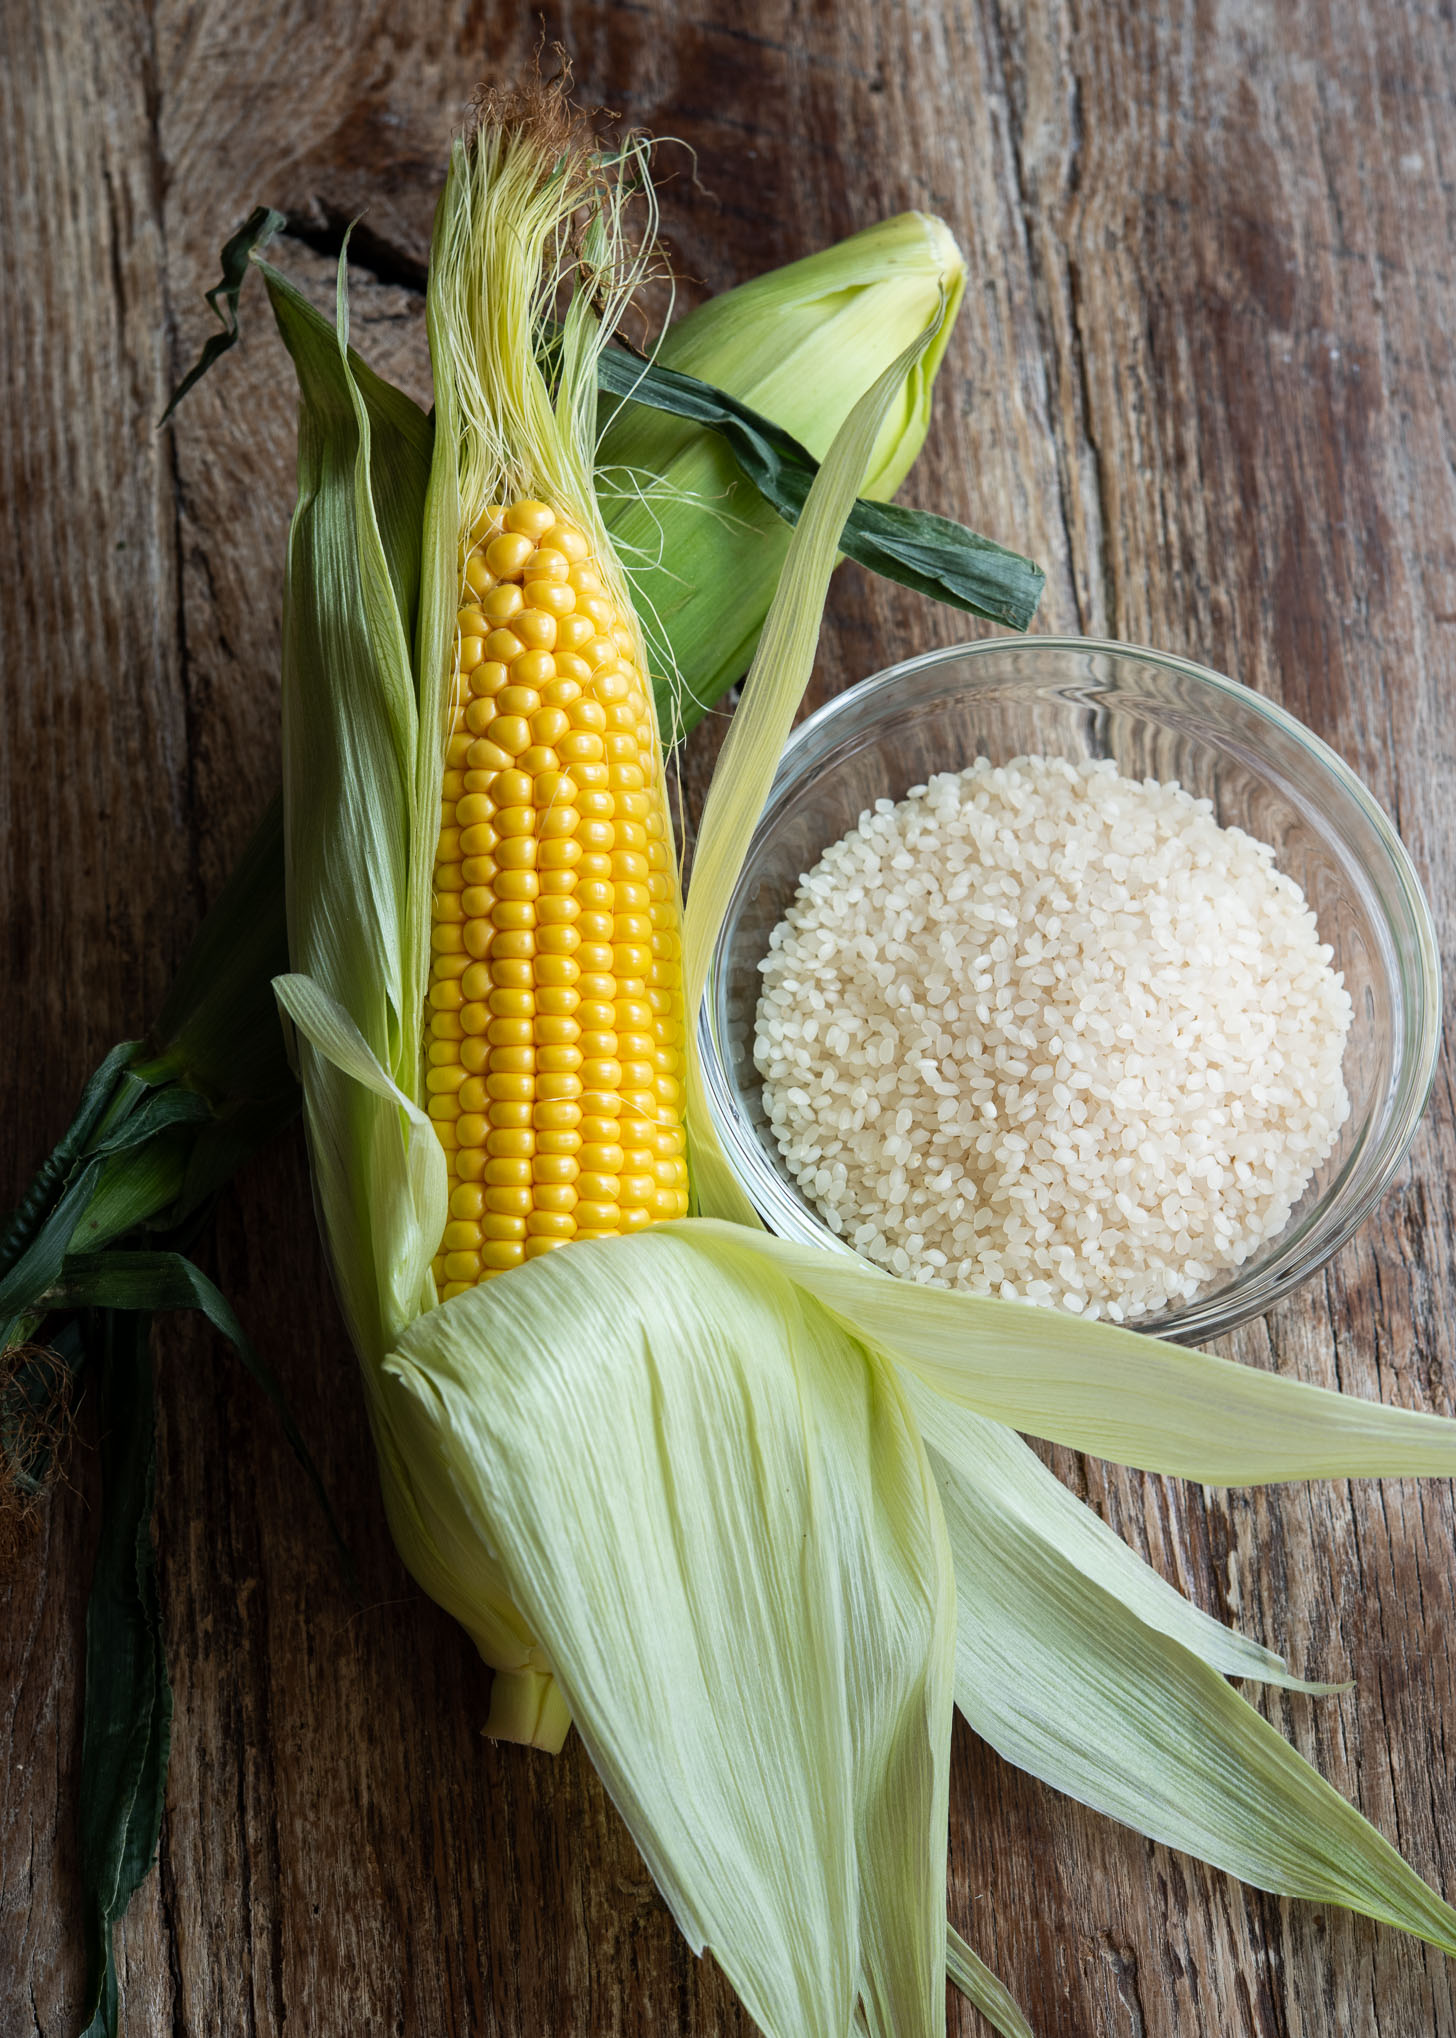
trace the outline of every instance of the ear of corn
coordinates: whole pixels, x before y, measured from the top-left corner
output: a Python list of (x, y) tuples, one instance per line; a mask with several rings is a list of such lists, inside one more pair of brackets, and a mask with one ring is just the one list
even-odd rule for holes
[[(276, 800), (194, 945), (150, 1040), (110, 1059), (100, 1076), (119, 1091), (103, 1118), (108, 1139), (118, 1131), (117, 1111), (134, 1107), (126, 1143), (107, 1160), (93, 1194), (77, 1203), (85, 1156), (52, 1164), (19, 1215), (25, 1238), (73, 1208), (69, 1252), (94, 1255), (116, 1235), (180, 1224), (223, 1183), (234, 1167), (297, 1108), (298, 1090), (274, 1016), (270, 980), (287, 967), (281, 803)], [(353, 640), (358, 656), (361, 619), (388, 623), (387, 607), (365, 599), (362, 569), (347, 600), (329, 606), (330, 583), (318, 566), (326, 554), (347, 573), (348, 546), (332, 549), (359, 509), (352, 485), (367, 486), (399, 627), (420, 664), (421, 616), (440, 642), (454, 629), (453, 601), (420, 604), (423, 504), (433, 435), (429, 418), (340, 349), (337, 338), (275, 272), (270, 281), (280, 322), (291, 337), (306, 386), (304, 500), (296, 533), (295, 584), (311, 583), (329, 620), (290, 603), (293, 656), (300, 666)], [(491, 1730), (542, 1747), (558, 1743), (569, 1719), (558, 1689), (481, 1546), (435, 1483), (414, 1478), (394, 1427), (375, 1420), (386, 1498), (397, 1538), (427, 1587), (471, 1628), (490, 1660), (514, 1666), (492, 1693)], [(397, 1181), (389, 1124), (366, 1084), (350, 1101), (355, 1130), (385, 1149), (367, 1211), (352, 1199), (337, 1164), (341, 1143), (319, 1131), (314, 1143), (321, 1198), (331, 1205), (331, 1254), (357, 1335), (367, 1338), (417, 1305), (410, 1252), (403, 1283), (380, 1282), (365, 1242), (396, 1194), (403, 1220), (384, 1227), (397, 1242), (431, 1229), (407, 1169)], [(531, 1178), (578, 1169), (575, 1181), (544, 1181), (545, 1200), (574, 1189), (579, 1201), (610, 1201), (614, 1182), (630, 1227), (653, 1195), (656, 1215), (682, 1204), (681, 1129), (654, 1124), (649, 1133), (629, 1098), (624, 1106), (636, 1139), (613, 1135), (562, 1154), (570, 1135), (545, 1127), (531, 1156)], [(723, 661), (724, 642), (742, 643), (745, 664), (772, 582), (756, 578), (758, 614), (745, 607), (739, 524), (732, 522), (733, 552), (718, 575), (703, 573), (667, 622), (659, 671), (679, 675), (690, 704), (737, 676)], [(78, 1318), (57, 1319), (52, 1275), (41, 1267), (20, 1294), (0, 1343), (21, 1342), (45, 1320), (51, 1348), (79, 1366), (84, 1346), (98, 1358), (111, 1348), (108, 1311), (89, 1308)], [(14, 1377), (1, 1416), (5, 1478), (29, 1491), (49, 1465), (44, 1391), (25, 1396), (29, 1372)], [(309, 875), (294, 884), (296, 954), (325, 959), (330, 938), (311, 921), (327, 859), (307, 817), (323, 818), (314, 786), (293, 815), (295, 859)], [(348, 1094), (337, 1085), (336, 1061), (358, 1051), (336, 1011), (310, 995), (314, 987), (291, 979), (282, 1000), (301, 1016), (299, 1057), (314, 1057), (308, 1034), (334, 1041), (334, 1057), (318, 1055), (310, 1081), (343, 1110)], [(208, 346), (178, 394), (234, 341), (238, 295), (250, 262), (283, 219), (260, 210), (223, 252), (223, 294), (234, 309), (233, 326)], [(643, 437), (657, 414), (634, 402), (617, 423), (618, 458), (640, 471), (656, 454)], [(664, 992), (654, 985), (644, 1001), (622, 997), (616, 1059), (642, 1049), (641, 1004), (656, 1005)], [(699, 520), (699, 505), (668, 498), (660, 504), (662, 555), (672, 557), (677, 519)], [(447, 1178), (451, 1222), (479, 1222), (471, 1205), (468, 1174)], [(401, 1048), (412, 965), (402, 951), (393, 1008)], [(301, 756), (329, 754), (294, 714), (290, 721)], [(428, 1186), (431, 1151), (416, 1133), (410, 1142), (415, 1174)], [(124, 1251), (115, 1271), (117, 1294), (137, 1292)], [(366, 736), (348, 781), (369, 783)], [(434, 766), (429, 745), (419, 744), (415, 765), (428, 781)], [(788, 533), (771, 517), (768, 541), (780, 557)], [(89, 1302), (99, 1301), (104, 1270), (91, 1263)], [(610, 532), (625, 500), (609, 496), (603, 508)], [(653, 917), (661, 914), (659, 874), (648, 877)], [(368, 1018), (370, 989), (362, 985), (350, 1008)], [(805, 383), (818, 390), (823, 367), (806, 360)], [(355, 823), (347, 866), (372, 822)], [(712, 652), (711, 670), (696, 672), (697, 646)], [(755, 318), (748, 318), (740, 342), (751, 351)], [(777, 323), (768, 307), (755, 315), (760, 328)], [(404, 1049), (392, 1064), (403, 1074), (411, 1057)], [(435, 896), (436, 920), (449, 904), (442, 891)], [(619, 895), (613, 903), (628, 913), (636, 901)], [(570, 1014), (546, 1014), (559, 1031)], [(681, 322), (688, 336), (704, 315)], [(608, 1109), (583, 1116), (605, 1122)], [(344, 782), (324, 776), (332, 793)]]
[[(457, 148), (437, 224), (430, 309), (439, 417), (431, 501), (438, 546), (454, 541), (454, 630), (446, 661), (441, 826), (434, 864), (426, 1106), (449, 1161), (450, 1216), (433, 1267), (445, 1298), (581, 1236), (612, 1236), (686, 1210), (680, 910), (662, 763), (640, 631), (594, 496), (595, 357), (642, 264), (623, 259), (621, 182), (572, 145), (562, 120), (539, 126), (485, 123), (473, 149)], [(586, 203), (590, 217), (578, 258), (587, 288), (573, 292), (561, 326), (559, 382), (550, 390), (535, 354), (572, 212)]]
[[(621, 1743), (636, 1673), (570, 1687), (597, 1754), (687, 1931), (713, 1948), (768, 2030), (839, 2029), (862, 1997), (884, 2003), (898, 2030), (934, 2032), (943, 2014), (944, 1805), (949, 1693), (949, 1575), (922, 1452), (893, 1383), (821, 1311), (801, 1324), (786, 1292), (760, 1280), (754, 1308), (732, 1271), (710, 1282), (697, 1347), (680, 1342), (689, 1262), (655, 1258), (605, 1346), (574, 1302), (562, 1314), (548, 1272), (575, 1261), (603, 1299), (620, 1288), (592, 1274), (592, 1258), (667, 1232), (646, 1219), (683, 1208), (681, 963), (675, 867), (639, 631), (591, 490), (590, 439), (570, 376), (589, 377), (595, 320), (567, 313), (566, 384), (546, 392), (531, 344), (540, 277), (555, 270), (555, 227), (582, 197), (558, 166), (486, 135), (456, 154), (437, 232), (431, 310), (438, 410), (416, 615), (405, 612), (389, 529), (388, 422), (343, 346), (325, 347), (283, 288), (273, 290), (304, 387), (303, 490), (290, 549), (287, 693), (292, 973), (277, 986), (295, 1033), (320, 1210), (365, 1376), (392, 1529), (410, 1565), (498, 1667), (489, 1726), (552, 1747), (571, 1716), (536, 1617), (552, 1605), (509, 1560), (510, 1518), (484, 1500), (476, 1457), (442, 1441), (433, 1390), (413, 1391), (440, 1340), (456, 1339), (489, 1374), (517, 1348), (599, 1357), (601, 1391), (624, 1400), (597, 1463), (610, 1476), (616, 1448), (637, 1456), (643, 1363), (671, 1369), (680, 1411), (660, 1462), (698, 1526), (677, 1555), (653, 1519), (634, 1529), (667, 1559), (694, 1612), (670, 1652), (699, 1651), (708, 1683), (665, 1693), (657, 1674), (640, 1683), (683, 1753), (686, 1734), (705, 1755), (691, 1840), (655, 1733)], [(800, 520), (782, 603), (791, 654), (806, 671), (837, 534), (894, 382), (885, 380)], [(903, 1474), (868, 1540), (858, 1507), (823, 1513), (819, 1497), (841, 1459), (864, 1468), (866, 1421)], [(601, 1540), (603, 1559), (632, 1573), (632, 1607), (598, 1606), (597, 1647), (626, 1672), (651, 1572), (620, 1540), (633, 1502), (622, 1489)], [(806, 1701), (735, 1818), (721, 1795), (781, 1700), (774, 1663)], [(511, 1480), (570, 1510), (586, 1396), (552, 1461), (510, 1450)], [(798, 1579), (755, 1678), (744, 1683), (737, 1598), (777, 1586)], [(498, 1241), (520, 1265), (487, 1267), (486, 1217), (523, 1227)], [(535, 1385), (517, 1404), (535, 1427), (553, 1376), (532, 1363)], [(750, 1428), (736, 1435), (709, 1414), (719, 1388)], [(727, 1566), (730, 1486), (748, 1542)], [(532, 1251), (566, 1216), (576, 1227), (564, 1250)], [(594, 634), (570, 649), (560, 624), (580, 614)], [(878, 1781), (888, 1751), (904, 1748), (894, 1790)], [(409, 700), (400, 686), (401, 646), (414, 644)], [(819, 1583), (853, 1616), (837, 1627)], [(410, 1392), (395, 1380), (410, 1332)]]

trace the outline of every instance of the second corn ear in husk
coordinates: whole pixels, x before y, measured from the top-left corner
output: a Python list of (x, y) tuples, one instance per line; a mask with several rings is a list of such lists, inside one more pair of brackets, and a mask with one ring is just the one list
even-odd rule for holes
[[(889, 501), (908, 474), (929, 429), (933, 387), (965, 288), (965, 261), (947, 226), (932, 214), (904, 213), (717, 296), (665, 331), (655, 362), (714, 384), (783, 426), (821, 460), (860, 394), (924, 331), (935, 331), (888, 408), (859, 493)], [(632, 581), (656, 673), (677, 692), (677, 726), (685, 730), (746, 669), (788, 548), (789, 529), (741, 475), (722, 440), (669, 416), (605, 404), (598, 484), (605, 514)]]

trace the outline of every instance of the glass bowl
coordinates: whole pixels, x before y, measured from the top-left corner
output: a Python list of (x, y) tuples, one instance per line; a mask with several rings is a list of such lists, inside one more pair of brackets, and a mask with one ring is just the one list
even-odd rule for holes
[(878, 797), (900, 798), (935, 772), (964, 769), (980, 754), (999, 764), (1025, 752), (1113, 760), (1124, 776), (1172, 781), (1213, 802), (1215, 817), (1273, 845), (1278, 866), (1300, 883), (1352, 1000), (1354, 1015), (1343, 1064), (1351, 1111), (1334, 1150), (1312, 1179), (1285, 1229), (1241, 1265), (1164, 1314), (1129, 1319), (1135, 1327), (1181, 1338), (1209, 1338), (1262, 1311), (1325, 1263), (1373, 1209), (1403, 1159), (1429, 1094), (1439, 1042), (1441, 969), (1430, 910), (1411, 862), (1384, 812), (1343, 761), (1285, 711), (1228, 678), (1174, 656), (1094, 639), (1039, 637), (984, 641), (921, 655), (870, 678), (834, 699), (795, 731), (786, 747), (720, 933), (699, 1016), (698, 1035), (710, 1108), (719, 1134), (766, 1226), (788, 1239), (850, 1252), (806, 1202), (780, 1158), (763, 1105), (751, 1048), (761, 960), (801, 878)]

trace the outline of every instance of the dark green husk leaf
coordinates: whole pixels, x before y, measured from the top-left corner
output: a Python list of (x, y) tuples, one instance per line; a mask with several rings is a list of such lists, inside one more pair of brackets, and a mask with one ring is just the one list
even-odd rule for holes
[(101, 1319), (99, 1371), (103, 1495), (101, 1529), (87, 1612), (80, 1824), (82, 1878), (85, 1896), (88, 1979), (82, 2038), (117, 2038), (118, 1990), (112, 1943), (113, 1927), (149, 1870), (159, 1836), (170, 1740), (172, 1698), (165, 1660), (151, 1523), (155, 1465), (153, 1390), (148, 1315), (106, 1312)]
[(0, 1274), (7, 1274), (50, 1217), (57, 1194), (68, 1179), (71, 1169), (106, 1112), (119, 1075), (140, 1048), (140, 1042), (121, 1042), (110, 1051), (87, 1081), (75, 1118), (51, 1154), (37, 1172), (0, 1239)]
[[(1046, 579), (1038, 565), (948, 518), (861, 497), (851, 511), (840, 540), (841, 551), (875, 573), (970, 614), (1025, 631), (1034, 617)], [(603, 350), (598, 367), (599, 384), (611, 395), (648, 405), (710, 428), (723, 436), (743, 474), (788, 524), (796, 524), (819, 465), (795, 438), (757, 411), (697, 378), (657, 365), (616, 344)]]
[(259, 1355), (224, 1295), (194, 1263), (177, 1251), (114, 1251), (70, 1256), (46, 1301), (51, 1308), (146, 1314), (197, 1308), (233, 1347), (241, 1361), (274, 1408), (288, 1442), (315, 1491), (333, 1535), (347, 1575), (353, 1585), (353, 1566), (316, 1465), (292, 1416), (275, 1375)]
[(266, 246), (287, 223), (285, 215), (270, 208), (257, 206), (239, 231), (226, 242), (221, 252), (222, 279), (204, 296), (224, 329), (207, 340), (197, 361), (174, 390), (159, 425), (166, 425), (185, 395), (222, 355), (231, 349), (240, 336), (237, 307), (252, 256)]
[(72, 1238), (80, 1225), (103, 1166), (99, 1157), (83, 1160), (71, 1173), (21, 1254), (0, 1283), (0, 1349), (25, 1341), (22, 1325), (58, 1277)]
[[(275, 803), (203, 925), (150, 1042), (122, 1041), (108, 1054), (86, 1086), (76, 1117), (39, 1172), (0, 1243), (0, 1495), (22, 1515), (54, 1479), (67, 1408), (89, 1372), (99, 1381), (103, 1507), (88, 1613), (80, 1809), (88, 1982), (86, 2038), (116, 2038), (119, 1996), (111, 1951), (112, 1927), (148, 1870), (156, 1846), (166, 1774), (171, 1701), (162, 1647), (150, 1521), (154, 1444), (149, 1329), (155, 1310), (198, 1306), (232, 1343), (272, 1403), (344, 1549), (316, 1469), (278, 1388), (220, 1292), (182, 1253), (226, 1177), (294, 1115), (298, 1102), (269, 980), (286, 962), (279, 801)], [(104, 1250), (112, 1240), (156, 1242), (156, 1251)]]

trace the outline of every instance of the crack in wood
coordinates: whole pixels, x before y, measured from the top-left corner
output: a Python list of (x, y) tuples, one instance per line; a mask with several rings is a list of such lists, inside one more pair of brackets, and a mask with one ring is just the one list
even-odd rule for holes
[(167, 1970), (172, 1992), (171, 2013), (172, 2038), (187, 2038), (184, 2011), (184, 1991), (178, 1928), (179, 1908), (174, 1864), (172, 1858), (168, 1820), (164, 1812), (159, 1842), (158, 1866), (159, 1912), (162, 1924)]
[(1145, 2038), (1146, 2024), (1139, 1986), (1137, 1954), (1129, 1945), (1119, 1945), (1105, 1933), (1100, 1940), (1101, 1958), (1108, 1972), (1118, 2001), (1129, 2015), (1125, 2038)]
[(1119, 634), (1119, 603), (1109, 541), (1113, 515), (1109, 492), (1109, 477), (1100, 446), (1095, 421), (1096, 410), (1084, 337), (1081, 263), (1069, 253), (1064, 262), (1068, 301), (1068, 332), (1079, 397), (1079, 423), (1089, 459), (1098, 513), (1091, 541), (1094, 558), (1086, 563), (1088, 572), (1095, 570), (1100, 589), (1101, 631), (1112, 638)]
[(380, 284), (423, 296), (428, 283), (428, 260), (393, 242), (359, 218), (351, 218), (322, 201), (316, 201), (318, 217), (297, 213), (289, 214), (283, 235), (336, 262), (347, 245), (349, 266), (362, 270)]
[[(1049, 416), (1070, 423), (1082, 448), (1087, 444), (1084, 417), (1069, 416), (1069, 405), (1058, 400), (1064, 381), (1055, 300), (1060, 298), (1066, 313), (1071, 289), (1067, 262), (1057, 260), (1057, 241), (1047, 222), (1045, 200), (1028, 162), (1024, 72), (1018, 76), (1017, 56), (998, 7), (991, 8), (989, 30), (994, 37), (1000, 69), (1016, 207), (1020, 219), (1022, 243), (1032, 283), (1032, 308), (1039, 344), (1039, 363), (1042, 401)], [(1068, 446), (1059, 431), (1054, 446), (1061, 532), (1069, 565), (1071, 590), (1081, 634), (1096, 634), (1100, 623), (1082, 593), (1093, 563), (1085, 557), (1079, 539), (1082, 524), (1075, 478), (1079, 445)], [(1071, 124), (1074, 169), (1081, 155), (1081, 118)], [(1074, 380), (1080, 406), (1086, 384), (1080, 363), (1074, 360)], [(1075, 309), (1066, 321), (1070, 335), (1075, 335)]]

